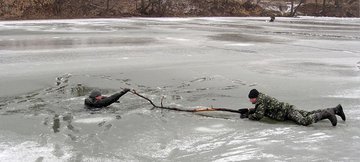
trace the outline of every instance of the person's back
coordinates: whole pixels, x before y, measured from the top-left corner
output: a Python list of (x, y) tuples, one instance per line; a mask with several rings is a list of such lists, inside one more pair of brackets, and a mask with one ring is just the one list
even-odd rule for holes
[(272, 97), (262, 93), (259, 93), (259, 95), (256, 103), (255, 104), (255, 113), (250, 115), (249, 118), (253, 120), (259, 120), (265, 116), (265, 117), (269, 117), (273, 119), (280, 120), (285, 120), (288, 110), (293, 107), (293, 106), (287, 103), (278, 101), (278, 100)]

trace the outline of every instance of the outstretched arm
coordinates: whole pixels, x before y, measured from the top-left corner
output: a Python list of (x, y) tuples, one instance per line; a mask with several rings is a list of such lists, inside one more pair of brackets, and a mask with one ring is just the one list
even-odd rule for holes
[(242, 108), (237, 110), (240, 112), (240, 118), (248, 118), (249, 116), (249, 114), (251, 114), (255, 113), (255, 108)]
[(249, 114), (249, 119), (252, 120), (259, 120), (263, 118), (264, 116), (265, 111), (265, 107), (264, 104), (260, 104), (256, 107), (257, 108), (250, 111), (253, 113)]
[(108, 97), (102, 99), (96, 102), (96, 107), (104, 107), (108, 106), (113, 103), (119, 100), (119, 98), (126, 94), (126, 93), (131, 90), (126, 88), (124, 90), (118, 93), (112, 95)]

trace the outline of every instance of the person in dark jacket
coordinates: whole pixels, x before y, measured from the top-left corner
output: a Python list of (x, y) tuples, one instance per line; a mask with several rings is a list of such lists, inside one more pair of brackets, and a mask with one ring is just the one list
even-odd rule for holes
[[(324, 119), (329, 119), (334, 127), (337, 125), (337, 119), (335, 115), (339, 115), (344, 122), (346, 119), (342, 106), (340, 104), (333, 108), (322, 109), (318, 110), (310, 111), (299, 110), (293, 105), (287, 103), (281, 102), (276, 99), (265, 94), (259, 92), (255, 89), (252, 89), (249, 93), (248, 97), (249, 97), (251, 104), (255, 104), (255, 108), (250, 108), (245, 116), (252, 120), (260, 120), (264, 117), (269, 117), (269, 118), (281, 121), (289, 120), (293, 121), (298, 124), (306, 126)], [(244, 115), (240, 116), (244, 118)]]
[(120, 97), (124, 95), (131, 90), (127, 88), (124, 89), (124, 90), (118, 93), (116, 93), (108, 97), (104, 96), (102, 96), (100, 91), (96, 90), (94, 90), (90, 93), (89, 97), (85, 99), (85, 102), (84, 102), (87, 107), (87, 108), (91, 109), (98, 108), (106, 107), (112, 104), (113, 103), (118, 101)]

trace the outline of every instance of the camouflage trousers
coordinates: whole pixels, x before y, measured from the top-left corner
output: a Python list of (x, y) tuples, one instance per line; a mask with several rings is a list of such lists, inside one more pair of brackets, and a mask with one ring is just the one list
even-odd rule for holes
[(324, 109), (321, 109), (312, 111), (298, 110), (293, 108), (289, 110), (286, 118), (289, 120), (293, 121), (298, 124), (306, 126), (311, 124), (315, 122), (316, 120), (316, 113), (318, 113), (322, 111), (324, 111)]

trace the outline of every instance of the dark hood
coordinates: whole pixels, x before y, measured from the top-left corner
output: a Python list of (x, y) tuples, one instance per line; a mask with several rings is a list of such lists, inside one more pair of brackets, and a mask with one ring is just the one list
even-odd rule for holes
[(101, 92), (97, 90), (94, 90), (90, 93), (89, 98), (95, 99), (95, 97), (100, 96), (101, 96)]

